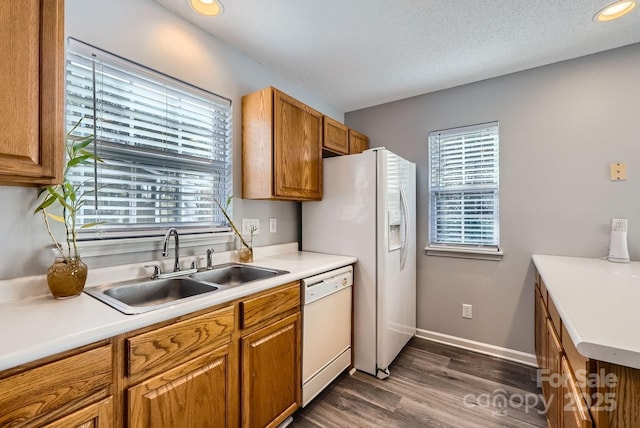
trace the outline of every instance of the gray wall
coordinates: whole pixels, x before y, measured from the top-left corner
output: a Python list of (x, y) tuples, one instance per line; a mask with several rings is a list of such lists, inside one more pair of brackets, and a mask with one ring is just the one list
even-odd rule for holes
[[(298, 210), (294, 202), (241, 201), (241, 96), (266, 86), (273, 85), (326, 114), (342, 121), (343, 113), (307, 91), (252, 60), (166, 10), (152, 0), (112, 0), (108, 1), (88, 0), (66, 0), (66, 35), (83, 41), (231, 99), (233, 103), (234, 121), (233, 131), (234, 153), (234, 217), (237, 224), (242, 217), (261, 218), (262, 233), (253, 241), (256, 246), (295, 241), (298, 239)], [(49, 249), (50, 243), (41, 217), (32, 216), (37, 191), (32, 188), (0, 186), (0, 236), (2, 240), (0, 247), (0, 280), (28, 275), (43, 274), (53, 259)], [(87, 259), (88, 266), (102, 266), (148, 259), (159, 256), (152, 252)], [(268, 217), (278, 218), (278, 233), (269, 235)]]
[[(372, 146), (384, 146), (417, 163), (418, 179), (418, 274), (418, 328), (530, 353), (533, 353), (533, 280), (532, 253), (600, 258), (607, 255), (611, 216), (629, 218), (629, 246), (631, 259), (640, 259), (640, 99), (640, 43), (615, 50), (353, 112), (346, 113), (346, 124), (369, 135)], [(500, 199), (501, 243), (505, 257), (499, 262), (426, 256), (428, 205), (427, 170), (427, 136), (429, 131), (496, 120), (500, 122)], [(609, 162), (627, 161), (628, 181), (615, 183), (609, 180)], [(473, 304), (473, 320), (461, 319), (461, 303)]]

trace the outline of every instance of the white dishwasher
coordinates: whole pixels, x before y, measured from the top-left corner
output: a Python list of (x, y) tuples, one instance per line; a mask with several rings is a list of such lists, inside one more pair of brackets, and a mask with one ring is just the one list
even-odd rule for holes
[(302, 407), (306, 406), (309, 402), (351, 364), (352, 298), (353, 270), (351, 265), (302, 280), (303, 292), (303, 337), (302, 360)]

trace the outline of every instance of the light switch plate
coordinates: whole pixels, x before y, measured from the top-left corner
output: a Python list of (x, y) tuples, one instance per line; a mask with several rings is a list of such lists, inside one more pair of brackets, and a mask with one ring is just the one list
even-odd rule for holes
[(626, 180), (626, 162), (616, 162), (610, 164), (610, 181), (621, 181)]
[(270, 229), (270, 233), (276, 233), (277, 231), (277, 219), (275, 218), (270, 218), (270, 223), (269, 221)]

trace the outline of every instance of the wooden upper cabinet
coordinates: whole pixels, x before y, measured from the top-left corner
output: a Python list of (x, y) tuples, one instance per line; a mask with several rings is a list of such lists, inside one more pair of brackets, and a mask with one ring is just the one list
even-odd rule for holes
[(243, 150), (242, 165), (243, 173), (242, 177), (243, 199), (267, 199), (300, 201), (311, 200), (320, 200), (322, 196), (322, 114), (299, 101), (272, 87), (268, 87), (261, 90), (244, 96), (242, 100), (242, 132)]
[(352, 129), (349, 129), (349, 154), (356, 154), (368, 149), (369, 147), (369, 138), (365, 135), (358, 132)]
[(0, 53), (4, 59), (0, 64), (0, 140), (0, 184), (23, 185), (39, 185), (60, 182), (62, 173), (64, 145), (64, 0), (25, 0), (20, 2), (0, 1)]
[(347, 126), (327, 116), (323, 116), (323, 149), (329, 156), (337, 154), (341, 155), (345, 155), (349, 154), (349, 130)]

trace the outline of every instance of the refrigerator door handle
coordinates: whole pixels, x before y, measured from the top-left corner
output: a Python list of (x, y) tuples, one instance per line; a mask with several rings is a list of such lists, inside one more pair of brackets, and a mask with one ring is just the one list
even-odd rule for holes
[(404, 238), (401, 245), (401, 256), (400, 269), (403, 270), (404, 269), (408, 250), (407, 248), (408, 240), (410, 235), (410, 231), (409, 229), (410, 225), (408, 208), (407, 199), (404, 189), (400, 186), (400, 197), (402, 205), (403, 212), (404, 228)]

